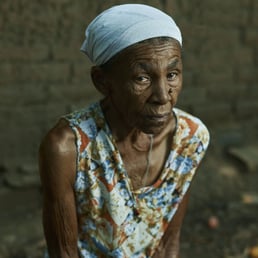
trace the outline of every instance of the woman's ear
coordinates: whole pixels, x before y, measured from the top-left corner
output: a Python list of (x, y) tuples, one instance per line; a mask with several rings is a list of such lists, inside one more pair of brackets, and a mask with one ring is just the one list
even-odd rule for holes
[(93, 66), (91, 69), (91, 78), (94, 85), (97, 90), (105, 96), (107, 96), (108, 95), (110, 90), (108, 80), (107, 75), (103, 70), (101, 67), (97, 66)]

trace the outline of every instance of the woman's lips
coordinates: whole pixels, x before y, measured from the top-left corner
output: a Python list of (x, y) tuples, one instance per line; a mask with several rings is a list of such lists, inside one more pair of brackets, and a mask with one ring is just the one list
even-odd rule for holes
[(172, 114), (168, 113), (164, 113), (166, 114), (156, 114), (148, 115), (144, 115), (145, 119), (150, 120), (154, 122), (163, 122), (167, 121), (169, 117)]

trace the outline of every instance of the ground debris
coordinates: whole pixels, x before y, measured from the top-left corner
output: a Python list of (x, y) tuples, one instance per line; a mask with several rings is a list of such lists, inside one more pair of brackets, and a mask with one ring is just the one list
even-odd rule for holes
[(256, 246), (254, 246), (249, 249), (248, 253), (250, 258), (258, 258), (258, 245)]

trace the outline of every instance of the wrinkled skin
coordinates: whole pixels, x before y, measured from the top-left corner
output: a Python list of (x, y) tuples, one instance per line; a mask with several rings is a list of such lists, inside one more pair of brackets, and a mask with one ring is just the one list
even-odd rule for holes
[[(169, 152), (176, 123), (172, 110), (176, 102), (182, 86), (182, 71), (181, 48), (175, 40), (163, 41), (155, 41), (137, 44), (123, 51), (115, 57), (107, 67), (93, 67), (91, 74), (94, 85), (105, 97), (101, 103), (103, 111), (111, 129), (131, 181), (135, 189), (154, 183), (161, 171)], [(40, 149), (39, 163), (43, 192), (43, 224), (49, 252), (51, 258), (78, 258), (77, 245), (78, 226), (74, 193), (73, 188), (76, 172), (76, 156), (75, 137), (65, 120), (60, 120), (58, 124), (50, 131), (42, 142)], [(179, 258), (179, 243), (180, 231), (186, 208), (189, 194), (187, 193), (168, 227), (156, 252), (153, 257), (158, 258)], [(150, 147), (150, 135), (153, 135), (153, 147), (148, 178), (145, 177), (147, 155)]]

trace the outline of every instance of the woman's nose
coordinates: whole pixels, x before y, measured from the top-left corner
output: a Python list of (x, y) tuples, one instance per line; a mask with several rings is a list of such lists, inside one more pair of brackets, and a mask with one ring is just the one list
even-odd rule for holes
[(170, 102), (170, 94), (172, 94), (168, 91), (170, 90), (166, 80), (162, 79), (158, 79), (160, 80), (154, 81), (152, 83), (152, 91), (151, 100), (153, 103), (160, 104), (166, 104), (169, 100)]

